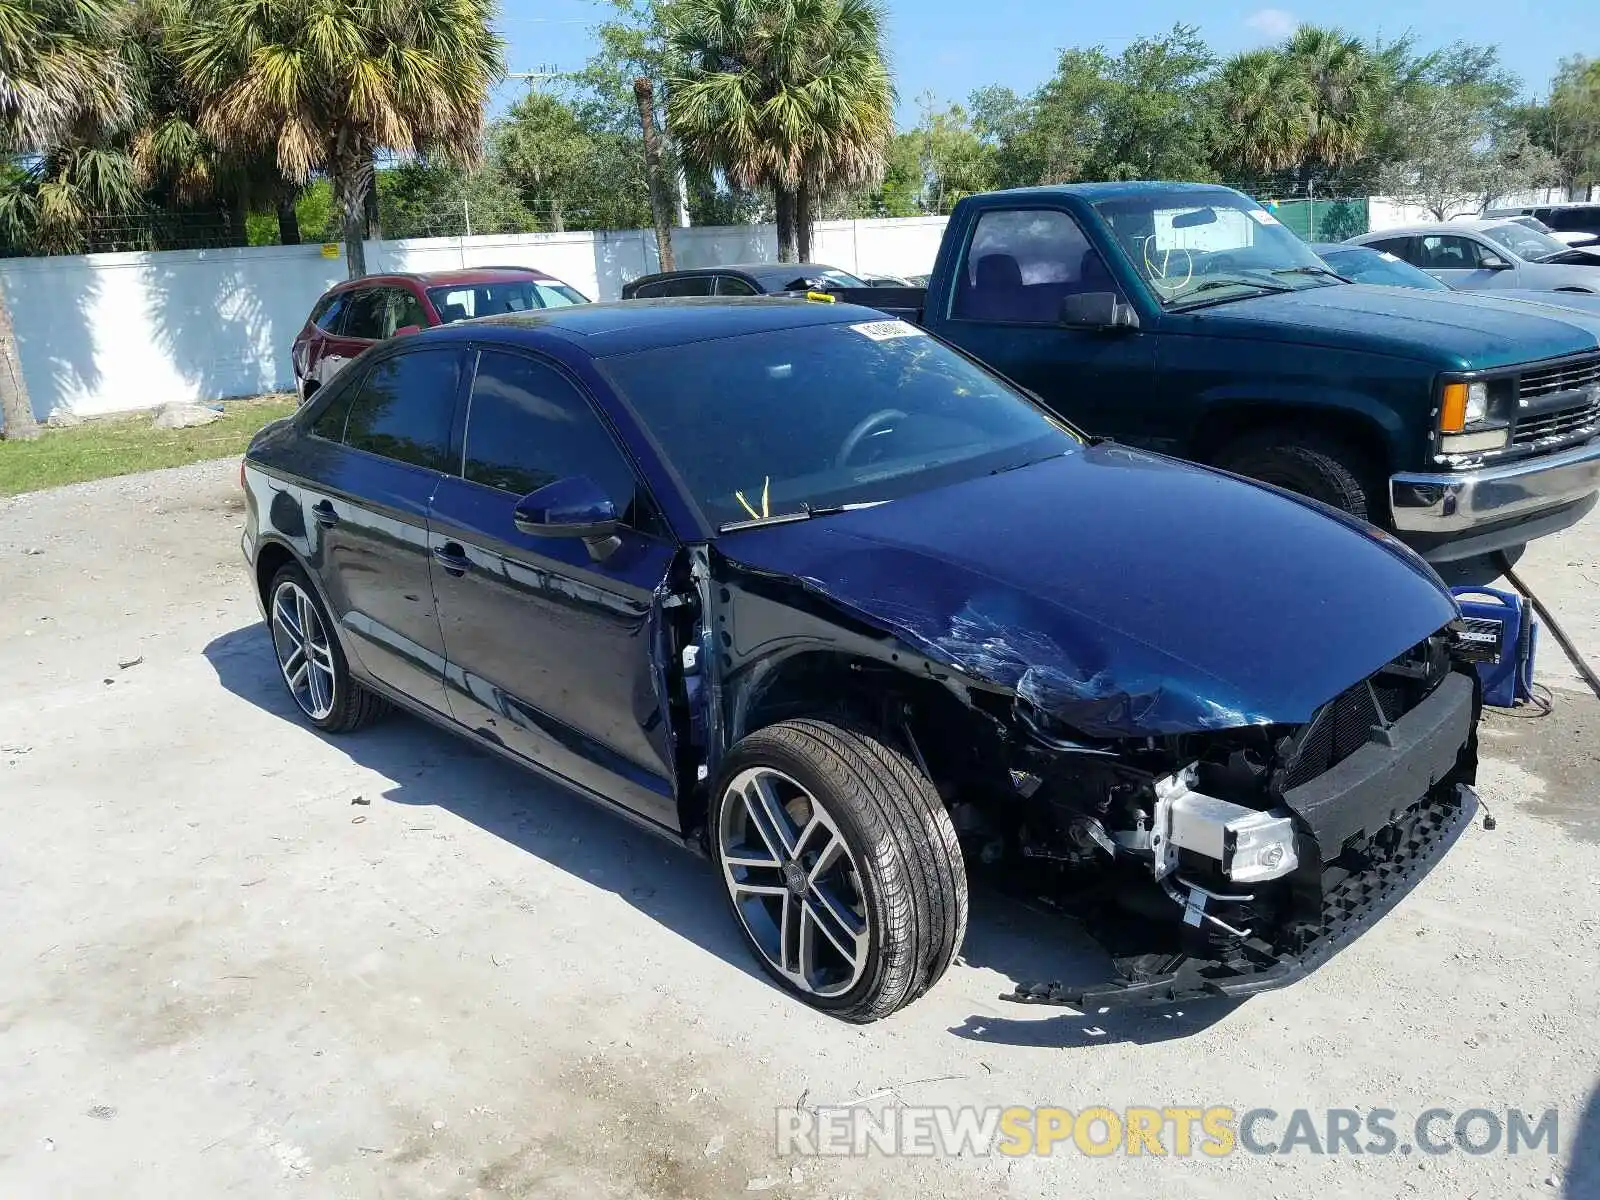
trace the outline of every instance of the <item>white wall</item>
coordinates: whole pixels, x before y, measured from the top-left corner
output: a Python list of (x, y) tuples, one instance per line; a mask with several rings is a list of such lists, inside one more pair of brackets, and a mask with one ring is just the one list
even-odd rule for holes
[[(320, 293), (345, 276), (343, 257), (324, 258), (318, 245), (12, 259), (0, 259), (0, 278), (15, 326), (25, 381), (40, 420), (60, 409), (86, 416), (145, 408), (177, 400), (204, 401), (293, 387), (288, 347)], [(429, 271), (477, 265), (525, 265), (539, 268), (602, 300), (616, 299), (624, 282), (659, 268), (653, 232), (637, 230), (420, 239), (369, 243), (367, 253), (369, 271)], [(942, 217), (818, 223), (812, 258), (853, 272), (903, 275), (930, 272), (946, 220)], [(772, 226), (676, 228), (673, 239), (678, 266), (694, 267), (776, 259), (776, 231)]]

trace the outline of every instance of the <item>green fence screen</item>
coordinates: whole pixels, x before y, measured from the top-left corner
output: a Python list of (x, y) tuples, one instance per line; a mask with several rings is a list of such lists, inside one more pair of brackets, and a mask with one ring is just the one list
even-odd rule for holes
[(1353, 199), (1305, 200), (1276, 200), (1260, 197), (1260, 202), (1272, 212), (1284, 225), (1309, 242), (1336, 242), (1369, 231), (1369, 212), (1368, 201), (1365, 197)]

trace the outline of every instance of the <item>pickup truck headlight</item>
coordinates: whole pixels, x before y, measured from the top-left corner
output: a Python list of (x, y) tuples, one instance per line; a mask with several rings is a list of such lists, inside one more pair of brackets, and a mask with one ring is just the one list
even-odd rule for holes
[(1458, 433), (1470, 426), (1484, 422), (1489, 416), (1489, 392), (1487, 382), (1459, 382), (1446, 384), (1444, 388), (1440, 427), (1443, 434)]
[(1440, 413), (1441, 434), (1439, 452), (1443, 455), (1476, 454), (1503, 449), (1509, 443), (1509, 430), (1505, 426), (1484, 428), (1491, 419), (1491, 397), (1489, 384), (1483, 381), (1446, 383), (1443, 390)]

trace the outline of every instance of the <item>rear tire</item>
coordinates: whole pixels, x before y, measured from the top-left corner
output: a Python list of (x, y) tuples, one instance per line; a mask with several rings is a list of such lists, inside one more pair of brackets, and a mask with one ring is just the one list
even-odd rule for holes
[(303, 716), (317, 728), (330, 733), (352, 732), (377, 721), (391, 711), (390, 703), (354, 680), (328, 613), (303, 568), (291, 561), (275, 573), (267, 593), (268, 625), (281, 678)]
[(1315, 431), (1304, 432), (1281, 429), (1269, 429), (1250, 434), (1227, 446), (1214, 457), (1218, 467), (1304, 495), (1366, 521), (1384, 519), (1372, 501), (1380, 493), (1376, 484), (1378, 473), (1373, 469), (1368, 455), (1342, 439)]
[[(919, 998), (945, 973), (960, 947), (968, 917), (968, 885), (954, 826), (932, 783), (903, 753), (864, 728), (796, 718), (761, 729), (741, 740), (727, 756), (711, 816), (711, 845), (735, 919), (764, 968), (782, 987), (823, 1011), (860, 1024), (880, 1019)], [(807, 958), (807, 929), (813, 954)]]

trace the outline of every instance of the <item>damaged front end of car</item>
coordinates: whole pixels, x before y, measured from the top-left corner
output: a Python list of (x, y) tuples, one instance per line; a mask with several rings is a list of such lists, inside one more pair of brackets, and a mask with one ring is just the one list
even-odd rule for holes
[(1022, 985), (1008, 999), (1082, 1008), (1248, 994), (1291, 983), (1346, 945), (1394, 905), (1446, 850), (1473, 815), (1479, 693), (1475, 674), (1455, 662), (1445, 629), (1347, 689), (1299, 726), (1269, 725), (1085, 746), (1018, 706), (1028, 739), (1015, 746), (1016, 811), (1031, 815), (995, 832), (1030, 866), (1035, 883), (1056, 882), (1046, 893), (1081, 919), (1113, 956), (1118, 979), (1086, 986)]
[(959, 606), (911, 605), (893, 593), (852, 593), (848, 563), (832, 579), (764, 567), (754, 538), (741, 561), (697, 547), (684, 584), (675, 658), (689, 671), (678, 694), (687, 716), (681, 768), (702, 788), (716, 778), (721, 751), (763, 724), (828, 706), (889, 732), (935, 783), (952, 816), (970, 870), (1078, 919), (1112, 956), (1117, 978), (1106, 982), (1022, 984), (1008, 999), (1085, 1008), (1245, 995), (1293, 982), (1350, 942), (1388, 909), (1439, 859), (1473, 815), (1480, 691), (1470, 663), (1454, 644), (1452, 604), (1429, 591), (1395, 628), (1421, 634), (1413, 644), (1319, 705), (1250, 704), (1245, 686), (1201, 670), (1183, 670), (1143, 639), (1084, 632), (1084, 622), (1018, 621), (1012, 594), (969, 595)]

